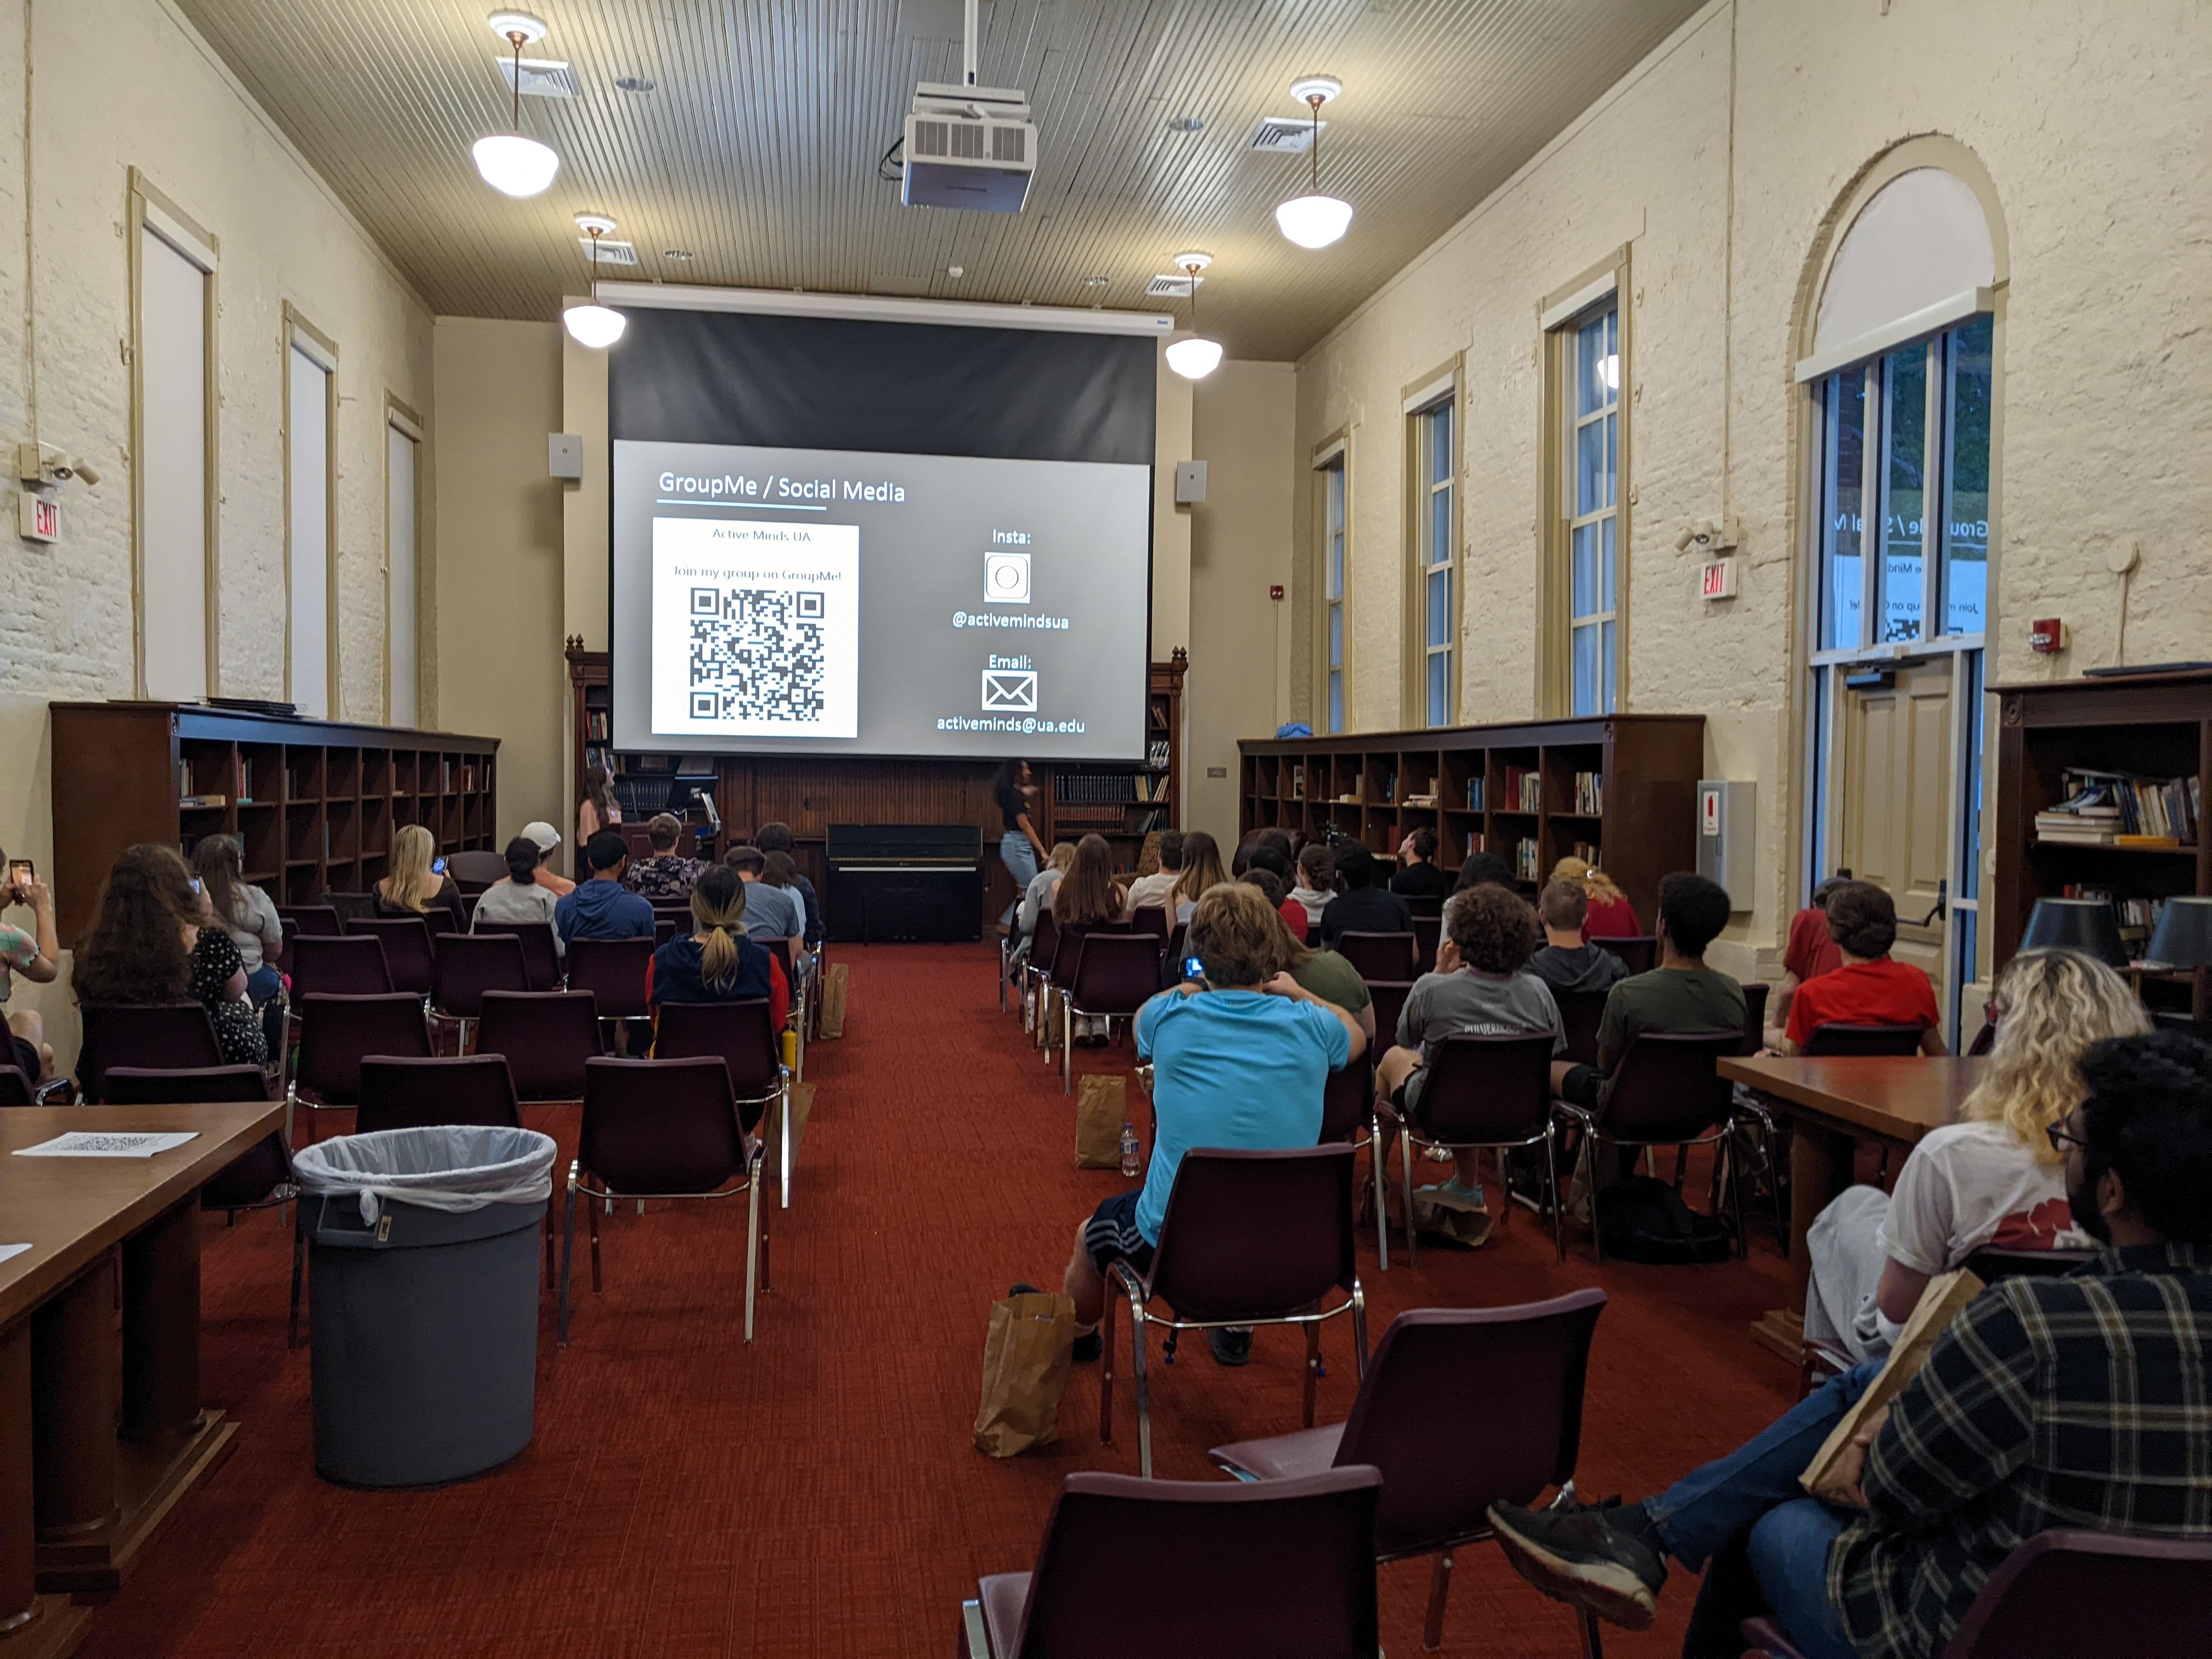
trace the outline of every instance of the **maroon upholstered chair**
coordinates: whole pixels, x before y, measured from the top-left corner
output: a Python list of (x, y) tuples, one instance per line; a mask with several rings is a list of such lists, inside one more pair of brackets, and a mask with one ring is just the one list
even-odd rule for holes
[(467, 1050), (470, 1023), (481, 1018), (483, 995), (490, 990), (524, 992), (532, 988), (522, 943), (513, 934), (487, 932), (483, 933), (441, 935), (437, 939), (432, 1001), (439, 1013), (459, 1024), (462, 1050)]
[[(1367, 1352), (1364, 1292), (1356, 1271), (1352, 1147), (1337, 1145), (1280, 1151), (1197, 1149), (1186, 1153), (1179, 1167), (1150, 1271), (1140, 1276), (1122, 1259), (1109, 1262), (1102, 1325), (1101, 1440), (1111, 1443), (1115, 1300), (1126, 1293), (1131, 1319), (1140, 1474), (1149, 1480), (1152, 1468), (1147, 1370), (1148, 1326), (1168, 1329), (1168, 1358), (1182, 1330), (1277, 1324), (1304, 1326), (1307, 1340), (1304, 1422), (1311, 1427), (1321, 1362), (1320, 1325), (1341, 1314), (1352, 1315), (1357, 1373), (1364, 1376)], [(1331, 1308), (1322, 1305), (1331, 1290), (1345, 1291), (1345, 1299)], [(1167, 1316), (1152, 1310), (1156, 1300), (1170, 1306)]]
[(381, 939), (365, 932), (337, 936), (301, 933), (294, 942), (293, 994), (295, 1004), (310, 994), (361, 995), (388, 993), (396, 990)]
[(326, 889), (319, 896), (320, 902), (330, 908), (343, 921), (374, 915), (378, 898), (374, 892), (351, 892)]
[(1601, 946), (1619, 957), (1627, 967), (1631, 975), (1651, 971), (1657, 964), (1658, 957), (1656, 935), (1589, 938), (1588, 942)]
[(479, 892), (509, 875), (502, 853), (483, 848), (459, 850), (447, 855), (446, 873), (465, 892)]
[(477, 937), (497, 933), (511, 934), (521, 942), (528, 989), (548, 992), (561, 988), (562, 965), (553, 924), (546, 922), (501, 922), (485, 921), (473, 929)]
[(1155, 904), (1139, 907), (1131, 913), (1131, 928), (1133, 933), (1150, 934), (1162, 945), (1172, 933), (1172, 923), (1169, 909), (1164, 905)]
[(1807, 1056), (1837, 1055), (1908, 1056), (1919, 1054), (1924, 1029), (1917, 1025), (1881, 1024), (1857, 1024), (1832, 1022), (1816, 1026), (1808, 1035), (1801, 1052)]
[(672, 941), (685, 928), (669, 915), (656, 914), (654, 944), (655, 949)]
[(477, 1037), (477, 1054), (504, 1055), (519, 1099), (533, 1103), (579, 1101), (585, 1096), (586, 1063), (602, 1054), (599, 1011), (592, 992), (574, 990), (537, 992), (488, 991), (483, 994)]
[(1104, 1018), (1110, 1024), (1115, 1020), (1132, 1020), (1143, 1004), (1158, 991), (1158, 942), (1152, 934), (1102, 933), (1084, 939), (1074, 969), (1061, 995), (1063, 1094), (1072, 1093), (1073, 1024), (1078, 1018)]
[(1261, 1486), (1146, 1480), (1102, 1473), (1069, 1475), (1048, 1523), (1034, 1571), (982, 1578), (976, 1599), (962, 1604), (966, 1659), (1200, 1659), (1247, 1653), (1277, 1659), (1378, 1659), (1374, 1529), (1381, 1476), (1371, 1468), (1352, 1466)]
[[(1064, 1029), (1068, 1024), (1066, 1000), (1082, 966), (1085, 941), (1094, 936), (1127, 936), (1132, 931), (1126, 920), (1116, 919), (1056, 927), (1055, 948), (1050, 960), (1039, 969), (1045, 989), (1057, 998), (1060, 1024)], [(1045, 1003), (1040, 1002), (1040, 1024), (1044, 1057), (1049, 1065), (1052, 1054), (1052, 1023), (1044, 1018)], [(1039, 932), (1042, 932), (1042, 917), (1049, 912), (1040, 912)]]
[(780, 1042), (765, 999), (749, 999), (706, 1003), (664, 1003), (659, 1010), (653, 1056), (667, 1059), (712, 1056), (724, 1060), (743, 1127), (751, 1133), (772, 1109), (773, 1129), (778, 1146), (779, 1192), (781, 1207), (789, 1207), (792, 1155), (789, 1121), (790, 1072), (782, 1064)]
[(753, 1340), (756, 1291), (768, 1288), (768, 1218), (760, 1204), (761, 1151), (741, 1130), (726, 1067), (718, 1058), (703, 1056), (678, 1060), (595, 1058), (588, 1062), (578, 1152), (568, 1175), (560, 1277), (558, 1334), (566, 1346), (570, 1321), (569, 1285), (578, 1195), (586, 1197), (592, 1292), (603, 1290), (599, 1238), (601, 1204), (617, 1198), (714, 1199), (744, 1193), (749, 1197), (744, 1340)]
[(1608, 992), (1554, 990), (1554, 1000), (1559, 1012), (1566, 1045), (1565, 1057), (1579, 1064), (1595, 1066), (1597, 1062), (1597, 1037)]
[(1383, 1474), (1374, 1538), (1378, 1564), (1431, 1553), (1436, 1557), (1423, 1642), (1429, 1652), (1439, 1647), (1455, 1550), (1492, 1535), (1486, 1511), (1495, 1503), (1531, 1505), (1547, 1488), (1559, 1488), (1558, 1502), (1572, 1502), (1589, 1352), (1606, 1293), (1592, 1287), (1540, 1303), (1496, 1308), (1416, 1310), (1401, 1315), (1383, 1334), (1346, 1423), (1214, 1448), (1211, 1460), (1241, 1480), (1265, 1483), (1309, 1477), (1327, 1468), (1372, 1464)]
[(36, 1091), (27, 1074), (18, 1066), (0, 1066), (0, 1106), (28, 1106), (36, 1103)]
[(1410, 981), (1418, 976), (1416, 935), (1411, 932), (1347, 932), (1338, 934), (1334, 947), (1370, 986), (1376, 981)]
[(399, 1128), (465, 1125), (520, 1127), (516, 1089), (502, 1055), (480, 1054), (468, 1056), (365, 1056), (362, 1061), (355, 1133), (362, 1133)]
[(1440, 915), (1428, 915), (1417, 914), (1413, 917), (1415, 947), (1414, 976), (1434, 970), (1442, 937), (1442, 920)]
[[(225, 1103), (267, 1100), (269, 1080), (259, 1066), (220, 1065), (173, 1069), (111, 1065), (103, 1081), (109, 1104)], [(200, 1207), (227, 1211), (234, 1225), (236, 1212), (289, 1203), (295, 1194), (289, 1157), (282, 1137), (274, 1132), (218, 1172), (201, 1190)]]
[(194, 1000), (143, 1005), (85, 1005), (81, 1008), (82, 1032), (77, 1072), (80, 1090), (87, 1103), (106, 1103), (104, 1076), (112, 1066), (128, 1065), (161, 1069), (192, 1069), (222, 1066), (223, 1058), (205, 1006)]
[[(1940, 1659), (2075, 1659), (2092, 1653), (2100, 1659), (2167, 1659), (2167, 1656), (2212, 1652), (2212, 1540), (2148, 1539), (2073, 1528), (2056, 1528), (2036, 1534), (2014, 1550), (1988, 1577)], [(1746, 1647), (1774, 1659), (1802, 1659), (1778, 1620), (1759, 1617), (1741, 1627)]]
[[(1556, 1127), (1551, 1090), (1552, 1035), (1546, 1032), (1513, 1036), (1455, 1035), (1429, 1045), (1423, 1085), (1413, 1121), (1400, 1129), (1401, 1115), (1388, 1100), (1376, 1102), (1377, 1145), (1395, 1133), (1401, 1156), (1404, 1212), (1409, 1265), (1418, 1268), (1418, 1245), (1414, 1212), (1413, 1154), (1415, 1145), (1459, 1151), (1542, 1146), (1545, 1161), (1547, 1199), (1553, 1218), (1559, 1261), (1565, 1261), (1563, 1212), (1557, 1177)], [(1509, 1220), (1513, 1206), (1510, 1192), (1501, 1197), (1500, 1225)]]
[(596, 997), (600, 1019), (643, 1018), (649, 1012), (645, 996), (647, 974), (656, 946), (654, 940), (642, 937), (616, 939), (575, 939), (570, 945), (567, 961), (568, 989), (590, 992)]
[(1752, 981), (1741, 985), (1747, 1004), (1744, 1045), (1741, 1052), (1747, 1056), (1756, 1054), (1765, 1044), (1765, 1015), (1772, 987), (1765, 981)]
[(1375, 1073), (1370, 1055), (1364, 1055), (1342, 1068), (1331, 1072), (1325, 1081), (1322, 1099), (1322, 1121), (1316, 1144), (1340, 1143), (1370, 1149), (1380, 1269), (1388, 1272), (1387, 1209), (1384, 1194), (1384, 1164), (1373, 1135), (1375, 1094)]
[(1395, 1042), (1401, 1018), (1413, 981), (1410, 979), (1397, 981), (1366, 981), (1375, 1018), (1375, 1048), (1377, 1056)]
[(793, 961), (789, 942), (787, 939), (774, 939), (763, 942), (781, 965), (790, 999), (789, 1028), (796, 1034), (793, 1072), (795, 1079), (802, 1079), (809, 1023), (807, 995), (804, 981)]
[(429, 1056), (430, 1046), (421, 1000), (409, 992), (388, 992), (372, 994), (309, 994), (298, 1002), (301, 1029), (297, 1070), (286, 1096), (288, 1144), (298, 1145), (292, 1130), (299, 1108), (307, 1108), (311, 1144), (315, 1115), (322, 1109), (350, 1109), (359, 1101), (362, 1060), (368, 1055)]
[(409, 991), (427, 998), (432, 990), (434, 978), (434, 961), (430, 923), (423, 918), (410, 916), (387, 916), (352, 920), (347, 924), (346, 935), (374, 938), (382, 943), (392, 989)]
[(301, 905), (280, 905), (276, 907), (280, 920), (295, 923), (299, 933), (336, 937), (343, 934), (345, 930), (339, 911), (327, 902)]

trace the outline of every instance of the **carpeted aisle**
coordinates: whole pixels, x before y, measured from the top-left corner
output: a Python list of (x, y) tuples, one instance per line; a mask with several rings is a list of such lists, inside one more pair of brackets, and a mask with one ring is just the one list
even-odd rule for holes
[[(534, 1444), (492, 1477), (445, 1491), (368, 1494), (330, 1487), (313, 1474), (308, 1353), (284, 1351), (289, 1215), (205, 1224), (206, 1392), (243, 1423), (238, 1450), (93, 1625), (89, 1659), (416, 1659), (419, 1656), (930, 1656), (951, 1651), (959, 1601), (982, 1573), (1030, 1565), (1058, 1482), (1075, 1469), (1135, 1470), (1133, 1407), (1124, 1391), (1115, 1445), (1097, 1443), (1096, 1367), (1078, 1370), (1057, 1447), (1001, 1464), (969, 1446), (988, 1306), (1015, 1279), (1055, 1284), (1079, 1218), (1121, 1180), (1073, 1168), (1073, 1109), (1012, 1018), (997, 1012), (988, 947), (854, 947), (848, 1036), (810, 1051), (815, 1104), (790, 1210), (775, 1213), (774, 1280), (750, 1349), (741, 1341), (742, 1210), (738, 1204), (621, 1206), (605, 1222), (606, 1293), (581, 1293), (570, 1348), (556, 1350), (547, 1298)], [(1794, 1378), (1749, 1342), (1747, 1323), (1782, 1294), (1785, 1273), (1770, 1245), (1745, 1263), (1688, 1270), (1592, 1266), (1579, 1238), (1563, 1268), (1525, 1212), (1478, 1254), (1425, 1251), (1420, 1273), (1375, 1272), (1371, 1237), (1362, 1253), (1374, 1338), (1407, 1306), (1507, 1304), (1601, 1281), (1614, 1297), (1599, 1324), (1580, 1465), (1584, 1492), (1640, 1493), (1762, 1425), (1792, 1396)], [(1154, 1377), (1156, 1455), (1164, 1477), (1208, 1479), (1207, 1445), (1298, 1426), (1301, 1340), (1263, 1331), (1249, 1368), (1219, 1371), (1195, 1340)], [(1473, 1655), (1572, 1656), (1576, 1622), (1480, 1547), (1458, 1559), (1445, 1650)], [(1385, 1644), (1395, 1655), (1417, 1653), (1428, 1565), (1384, 1568)], [(1657, 1631), (1607, 1633), (1614, 1656), (1674, 1652), (1690, 1601), (1688, 1583), (1671, 1584)], [(1329, 1328), (1320, 1412), (1341, 1419), (1355, 1391), (1346, 1324)], [(562, 1139), (563, 1174), (577, 1114), (558, 1108), (531, 1117)], [(1078, 1058), (1085, 1068), (1127, 1068), (1127, 1047)]]

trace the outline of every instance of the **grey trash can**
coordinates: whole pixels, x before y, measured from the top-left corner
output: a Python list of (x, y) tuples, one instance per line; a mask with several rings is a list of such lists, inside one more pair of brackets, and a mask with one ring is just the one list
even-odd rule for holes
[(317, 1474), (336, 1483), (374, 1488), (456, 1482), (489, 1471), (522, 1452), (532, 1436), (539, 1297), (539, 1227), (547, 1211), (555, 1142), (536, 1131), (483, 1127), (404, 1129), (333, 1139), (301, 1151), (295, 1164), (302, 1190), (298, 1224), (307, 1239), (311, 1273), (312, 1387)]

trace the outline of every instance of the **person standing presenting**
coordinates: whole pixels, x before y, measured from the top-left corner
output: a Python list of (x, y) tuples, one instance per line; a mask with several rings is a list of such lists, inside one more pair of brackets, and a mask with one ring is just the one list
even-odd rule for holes
[(1039, 791), (1027, 761), (1014, 758), (1001, 763), (993, 781), (994, 798), (1002, 818), (1002, 835), (1000, 848), (1002, 862), (1014, 884), (1018, 899), (1000, 917), (996, 930), (1003, 937), (1014, 919), (1019, 898), (1036, 875), (1048, 852), (1035, 826), (1034, 815)]

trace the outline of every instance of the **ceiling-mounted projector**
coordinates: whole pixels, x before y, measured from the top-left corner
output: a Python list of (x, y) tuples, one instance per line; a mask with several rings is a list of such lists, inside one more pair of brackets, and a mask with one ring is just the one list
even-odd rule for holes
[(902, 204), (1013, 214), (1023, 208), (1034, 172), (1037, 131), (1027, 119), (1030, 112), (1024, 91), (932, 83), (919, 85), (904, 128)]

